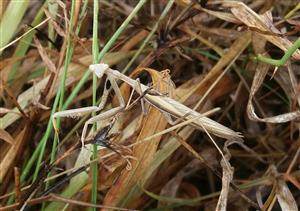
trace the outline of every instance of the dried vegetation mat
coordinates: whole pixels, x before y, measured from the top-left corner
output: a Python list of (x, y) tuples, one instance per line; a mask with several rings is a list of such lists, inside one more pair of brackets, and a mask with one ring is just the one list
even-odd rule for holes
[[(237, 1), (193, 0), (133, 1), (81, 0), (63, 1), (59, 0), (37, 1), (0, 1), (0, 160), (0, 210), (76, 210), (80, 209), (109, 210), (297, 210), (300, 205), (300, 141), (299, 126), (300, 84), (300, 52), (296, 41), (300, 34), (300, 4), (296, 1), (252, 0)], [(261, 62), (261, 57), (280, 58), (286, 53), (287, 60), (279, 64)]]

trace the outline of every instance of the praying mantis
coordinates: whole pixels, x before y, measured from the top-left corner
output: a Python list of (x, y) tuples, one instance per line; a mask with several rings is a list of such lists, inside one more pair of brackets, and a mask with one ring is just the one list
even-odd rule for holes
[[(88, 69), (100, 79), (105, 75), (107, 76), (101, 101), (98, 106), (92, 106), (68, 110), (57, 112), (53, 114), (52, 119), (55, 128), (55, 119), (59, 117), (78, 117), (95, 112), (101, 111), (104, 107), (108, 98), (109, 90), (107, 87), (108, 81), (115, 93), (117, 99), (120, 105), (90, 118), (85, 122), (81, 137), (81, 142), (83, 147), (87, 134), (88, 126), (93, 124), (99, 121), (113, 117), (126, 108), (124, 99), (118, 86), (116, 80), (121, 80), (129, 85), (136, 92), (147, 102), (158, 109), (164, 114), (169, 117), (172, 116), (176, 118), (180, 118), (182, 121), (200, 117), (193, 121), (192, 125), (203, 131), (203, 130), (222, 138), (228, 139), (239, 138), (241, 137), (240, 133), (236, 132), (209, 118), (195, 111), (173, 99), (163, 94), (152, 94), (146, 91), (150, 89), (150, 87), (140, 83), (138, 79), (135, 80), (123, 74), (116, 70), (111, 69), (107, 64), (102, 63), (98, 64), (91, 64)], [(172, 124), (169, 118), (167, 118), (168, 122)]]

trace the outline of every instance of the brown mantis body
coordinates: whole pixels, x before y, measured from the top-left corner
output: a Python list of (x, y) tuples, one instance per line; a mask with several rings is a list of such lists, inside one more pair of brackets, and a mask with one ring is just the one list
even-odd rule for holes
[[(143, 99), (167, 115), (170, 115), (177, 118), (181, 118), (183, 120), (188, 120), (194, 118), (198, 116), (198, 118), (191, 124), (201, 130), (204, 130), (217, 136), (223, 138), (227, 139), (238, 138), (242, 136), (240, 134), (193, 110), (171, 98), (165, 95), (155, 95), (148, 93), (149, 87), (145, 85), (139, 83), (139, 81), (131, 78), (123, 74), (116, 70), (111, 69), (107, 64), (92, 64), (89, 68), (98, 78), (102, 78), (105, 73), (107, 77), (106, 82), (109, 81), (111, 86), (114, 91), (119, 102), (119, 106), (99, 114), (93, 117), (86, 121), (83, 130), (81, 138), (82, 145), (83, 145), (86, 137), (88, 126), (97, 122), (101, 120), (106, 119), (112, 117), (121, 111), (125, 109), (125, 102), (123, 98), (120, 90), (115, 80), (121, 80), (126, 83), (134, 89), (139, 95), (143, 95)], [(75, 109), (68, 110), (55, 113), (52, 118), (54, 119), (58, 117), (76, 117), (81, 116), (88, 113), (97, 112), (103, 109), (107, 100), (108, 96), (109, 89), (105, 85), (101, 103), (97, 106), (93, 106)]]

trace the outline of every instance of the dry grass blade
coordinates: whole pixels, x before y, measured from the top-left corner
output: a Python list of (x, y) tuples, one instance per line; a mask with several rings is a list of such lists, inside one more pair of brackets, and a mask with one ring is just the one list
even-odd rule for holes
[(227, 163), (229, 163), (229, 161), (224, 161), (222, 158), (221, 165), (223, 169), (222, 184), (222, 188), (218, 201), (216, 209), (218, 211), (226, 211), (227, 209), (227, 205), (228, 195), (230, 187), (230, 182), (231, 182), (233, 178), (233, 174), (234, 170), (231, 166), (229, 167)]
[(198, 8), (201, 10), (202, 10), (207, 13), (220, 19), (224, 20), (228, 22), (237, 23), (235, 24), (240, 24), (239, 18), (238, 20), (236, 17), (229, 13), (217, 11), (214, 11), (203, 8), (195, 7)]
[[(0, 38), (4, 37), (0, 51), (0, 210), (77, 210), (82, 208), (108, 210), (271, 210), (297, 210), (299, 206), (299, 183), (300, 127), (300, 81), (299, 48), (291, 58), (290, 51), (285, 52), (299, 36), (299, 4), (294, 1), (236, 1), (232, 0), (108, 1), (89, 0), (69, 1), (5, 1), (0, 2)], [(278, 68), (258, 62), (263, 55), (274, 60), (281, 57), (284, 65), (275, 62)], [(57, 133), (53, 133), (53, 121), (56, 117)], [(62, 118), (69, 115), (77, 118)], [(24, 30), (26, 25), (32, 28)]]
[[(220, 76), (227, 65), (232, 64), (245, 49), (250, 43), (251, 39), (251, 33), (247, 32), (244, 32), (238, 39), (234, 41), (234, 42), (227, 51), (218, 61), (205, 76), (194, 88), (195, 92), (200, 92), (204, 90), (206, 91), (213, 83)], [(186, 98), (188, 97), (187, 95)]]
[(26, 133), (29, 134), (28, 127), (25, 127), (18, 135), (16, 138), (16, 140), (14, 142), (15, 144), (9, 147), (9, 148), (5, 155), (0, 162), (0, 170), (1, 168), (0, 175), (0, 185), (5, 177), (5, 176), (11, 169), (17, 157), (21, 157), (19, 153), (22, 148), (24, 144), (24, 140), (26, 136)]
[(278, 177), (278, 173), (276, 168), (275, 166), (271, 166), (271, 174), (276, 178), (275, 181), (276, 188), (275, 193), (276, 193), (276, 197), (282, 210), (286, 210), (297, 211), (298, 209), (297, 204), (290, 190), (285, 182), (282, 178)]
[(56, 73), (57, 71), (55, 65), (52, 61), (47, 54), (46, 50), (44, 48), (41, 44), (39, 40), (35, 37), (34, 36), (34, 41), (36, 45), (40, 55), (42, 59), (45, 64), (45, 65), (52, 73)]
[(56, 31), (60, 36), (65, 37), (65, 32), (57, 23), (53, 17), (51, 17), (51, 14), (46, 10), (44, 10), (45, 14), (46, 15), (48, 19), (50, 19), (51, 22)]
[(15, 141), (11, 135), (6, 131), (2, 129), (0, 129), (0, 139), (1, 139), (10, 144), (10, 145), (14, 145), (15, 143)]
[(236, 143), (240, 144), (240, 142), (232, 141), (226, 141), (225, 145), (224, 146), (225, 156), (222, 158), (221, 163), (222, 168), (223, 172), (222, 179), (222, 188), (218, 201), (216, 208), (216, 210), (221, 211), (225, 211), (227, 210), (227, 206), (228, 196), (230, 189), (230, 184), (233, 179), (234, 168), (230, 165), (229, 161), (231, 157), (231, 154), (228, 148), (228, 146), (233, 144)]
[[(36, 198), (34, 198), (28, 201), (28, 205), (32, 205), (39, 204), (46, 201), (53, 202), (63, 203), (73, 205), (77, 205), (81, 207), (98, 208), (108, 209), (126, 211), (138, 211), (136, 210), (110, 206), (97, 205), (95, 204), (84, 202), (76, 200), (69, 199), (64, 197), (53, 194), (49, 194), (49, 195)], [(4, 207), (0, 207), (0, 211), (5, 211), (14, 210), (19, 207), (20, 204), (18, 203)]]
[(46, 19), (42, 22), (36, 26), (29, 30), (19, 37), (8, 44), (4, 46), (0, 49), (0, 55), (1, 53), (1, 52), (7, 48), (11, 45), (12, 45), (20, 40), (20, 39), (28, 34), (37, 28), (45, 23), (50, 19), (48, 18)]
[(14, 166), (14, 171), (15, 185), (15, 189), (16, 201), (17, 203), (21, 203), (21, 190), (20, 177), (20, 173), (19, 168), (15, 167)]

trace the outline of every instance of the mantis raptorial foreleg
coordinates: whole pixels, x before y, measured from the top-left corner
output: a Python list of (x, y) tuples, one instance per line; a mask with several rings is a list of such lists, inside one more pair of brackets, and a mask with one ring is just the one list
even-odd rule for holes
[(85, 114), (89, 114), (93, 112), (97, 112), (103, 109), (107, 101), (108, 96), (110, 88), (109, 89), (107, 85), (108, 81), (110, 82), (111, 86), (115, 93), (119, 102), (119, 106), (110, 110), (93, 117), (86, 121), (85, 125), (84, 126), (82, 134), (81, 139), (82, 146), (84, 146), (84, 142), (86, 137), (87, 130), (89, 125), (101, 120), (109, 118), (113, 116), (119, 112), (120, 111), (124, 109), (125, 105), (125, 103), (120, 91), (120, 90), (114, 78), (109, 76), (108, 76), (105, 84), (103, 93), (101, 101), (99, 105), (100, 106), (93, 106), (81, 108), (62, 111), (56, 113), (52, 116), (54, 128), (56, 128), (55, 119), (55, 118), (62, 117), (79, 117), (84, 115)]
[[(128, 104), (125, 108), (125, 102), (122, 95), (120, 90), (115, 80), (118, 79), (118, 76), (111, 75), (107, 75), (107, 78), (104, 87), (102, 98), (100, 104), (97, 106), (93, 106), (63, 111), (58, 112), (53, 115), (53, 122), (54, 128), (56, 128), (55, 123), (55, 118), (62, 117), (79, 117), (89, 113), (101, 111), (104, 107), (107, 101), (110, 90), (112, 87), (118, 100), (119, 106), (99, 114), (87, 120), (84, 125), (81, 137), (81, 143), (83, 148), (86, 137), (88, 129), (88, 126), (102, 120), (110, 118), (114, 116), (123, 110), (128, 109), (139, 100), (143, 101), (143, 96), (147, 93), (148, 89), (142, 91), (141, 85), (138, 78), (135, 82), (131, 96), (135, 90), (140, 96), (138, 99), (131, 104)], [(96, 76), (100, 78), (104, 75), (102, 74)], [(111, 88), (107, 85), (110, 82)]]
[(114, 91), (119, 102), (119, 106), (111, 109), (105, 112), (95, 116), (91, 118), (85, 122), (81, 138), (82, 145), (84, 145), (84, 143), (88, 127), (91, 124), (93, 124), (101, 120), (109, 118), (115, 115), (119, 112), (125, 108), (125, 103), (120, 90), (114, 78), (109, 76), (108, 77), (108, 78)]
[(90, 113), (99, 111), (103, 109), (105, 105), (106, 104), (110, 89), (107, 86), (108, 79), (106, 79), (106, 80), (102, 97), (100, 104), (97, 106), (91, 106), (82, 108), (74, 109), (67, 110), (54, 113), (52, 117), (52, 121), (55, 131), (57, 132), (58, 130), (56, 126), (56, 118), (63, 117), (68, 117), (75, 118), (80, 117), (86, 114), (90, 114)]

